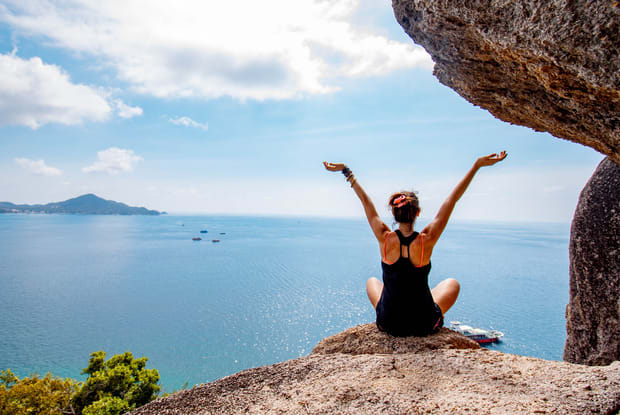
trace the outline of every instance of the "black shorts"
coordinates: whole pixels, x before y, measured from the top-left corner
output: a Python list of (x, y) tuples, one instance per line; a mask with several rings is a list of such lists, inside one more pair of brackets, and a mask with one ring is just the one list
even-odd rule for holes
[(435, 302), (432, 310), (424, 315), (419, 315), (415, 318), (406, 318), (403, 316), (393, 321), (383, 318), (382, 312), (383, 306), (380, 300), (377, 305), (376, 312), (377, 317), (376, 324), (379, 330), (398, 337), (417, 336), (424, 336), (432, 334), (438, 331), (443, 326), (444, 322), (443, 315), (439, 306)]

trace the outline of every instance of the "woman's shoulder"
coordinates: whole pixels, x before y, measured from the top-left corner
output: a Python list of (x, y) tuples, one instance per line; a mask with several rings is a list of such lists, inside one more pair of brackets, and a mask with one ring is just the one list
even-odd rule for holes
[(386, 249), (391, 249), (395, 247), (396, 246), (400, 245), (400, 239), (396, 231), (392, 231), (390, 230), (385, 233), (382, 241), (380, 241), (381, 245), (383, 245), (384, 253)]
[(384, 234), (384, 238), (383, 238), (385, 242), (393, 240), (398, 240), (398, 236), (396, 232), (396, 231), (391, 230), (387, 230)]
[(436, 237), (433, 232), (433, 230), (430, 224), (429, 224), (421, 231), (420, 232), (419, 237), (416, 239), (422, 239), (426, 245), (427, 242), (428, 243), (434, 243), (436, 238)]

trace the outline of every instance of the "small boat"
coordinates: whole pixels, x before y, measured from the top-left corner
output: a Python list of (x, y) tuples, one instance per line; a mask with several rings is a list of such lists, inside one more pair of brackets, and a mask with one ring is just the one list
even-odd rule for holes
[(497, 342), (505, 335), (501, 332), (496, 330), (487, 330), (479, 328), (475, 328), (471, 326), (463, 324), (458, 321), (451, 321), (449, 328), (475, 341), (480, 344), (483, 344)]
[(193, 237), (192, 240), (194, 241), (198, 241), (202, 240), (202, 238), (198, 237)]
[(205, 234), (209, 232), (206, 230), (200, 230), (201, 235), (202, 234)]
[(223, 232), (220, 232), (220, 235), (224, 235), (227, 233)]
[(214, 243), (218, 243), (221, 241), (218, 239), (213, 239), (212, 242)]

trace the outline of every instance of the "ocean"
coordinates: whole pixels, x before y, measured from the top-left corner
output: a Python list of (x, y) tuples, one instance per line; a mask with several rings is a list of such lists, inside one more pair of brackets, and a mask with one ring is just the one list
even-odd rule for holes
[[(381, 277), (379, 247), (365, 220), (275, 217), (191, 216), (129, 216), (0, 214), (0, 370), (10, 368), (20, 376), (47, 373), (84, 380), (80, 370), (87, 366), (90, 353), (103, 349), (109, 356), (129, 350), (137, 357), (148, 356), (148, 367), (158, 369), (164, 391), (207, 382), (246, 369), (307, 355), (321, 339), (356, 325), (374, 321), (374, 311), (365, 294), (365, 282), (370, 276)], [(569, 224), (513, 224), (458, 222), (451, 222), (433, 252), (430, 286), (450, 276), (461, 282), (461, 292), (456, 305), (446, 314), (446, 322), (456, 320), (479, 327), (496, 329), (506, 333), (501, 342), (488, 348), (505, 352), (561, 361), (565, 335), (565, 309), (568, 299), (568, 254)]]

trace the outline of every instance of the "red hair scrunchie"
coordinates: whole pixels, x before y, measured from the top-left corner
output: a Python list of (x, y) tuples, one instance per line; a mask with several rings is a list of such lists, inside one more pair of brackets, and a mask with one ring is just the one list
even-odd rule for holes
[(393, 200), (392, 205), (393, 206), (398, 208), (403, 206), (407, 204), (408, 202), (405, 195), (401, 195)]

